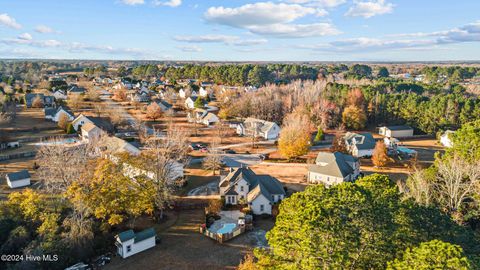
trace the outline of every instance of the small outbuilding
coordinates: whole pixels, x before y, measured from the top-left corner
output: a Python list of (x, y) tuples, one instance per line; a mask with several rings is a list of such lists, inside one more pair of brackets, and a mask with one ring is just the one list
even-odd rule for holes
[(384, 136), (387, 137), (403, 138), (408, 137), (412, 137), (414, 133), (414, 131), (412, 127), (404, 125), (399, 125), (401, 126), (386, 126), (380, 127), (379, 132), (379, 134)]
[(28, 186), (30, 185), (31, 176), (27, 170), (23, 170), (21, 171), (7, 174), (6, 177), (7, 185), (11, 188), (18, 188)]
[(117, 252), (122, 258), (126, 258), (133, 255), (155, 246), (156, 244), (155, 237), (156, 239), (156, 233), (153, 227), (147, 229), (140, 232), (136, 233), (132, 230), (128, 230), (120, 233), (116, 236), (116, 240), (115, 244), (117, 248)]

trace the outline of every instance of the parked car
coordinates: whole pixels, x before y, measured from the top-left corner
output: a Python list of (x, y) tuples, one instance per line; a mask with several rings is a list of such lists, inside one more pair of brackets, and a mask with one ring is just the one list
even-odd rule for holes
[(204, 147), (200, 149), (200, 152), (204, 153), (208, 152), (208, 148), (206, 147)]
[(104, 266), (106, 264), (110, 263), (111, 259), (110, 257), (106, 255), (103, 255), (99, 257), (94, 261), (94, 265), (97, 266)]
[(91, 270), (91, 267), (88, 265), (82, 262), (81, 262), (79, 263), (78, 263), (67, 268), (64, 269), (66, 270)]

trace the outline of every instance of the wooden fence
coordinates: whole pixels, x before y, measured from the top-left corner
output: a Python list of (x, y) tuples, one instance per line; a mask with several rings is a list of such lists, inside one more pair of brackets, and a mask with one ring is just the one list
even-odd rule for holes
[(4, 155), (0, 155), (0, 161), (4, 161), (13, 159), (17, 159), (33, 157), (37, 154), (36, 153), (35, 151), (30, 151), (32, 152), (26, 152), (14, 154)]
[(200, 226), (200, 233), (217, 241), (220, 243), (222, 243), (231, 239), (232, 239), (245, 232), (245, 227), (243, 226), (238, 227), (233, 231), (229, 233), (221, 234), (212, 232), (207, 229)]

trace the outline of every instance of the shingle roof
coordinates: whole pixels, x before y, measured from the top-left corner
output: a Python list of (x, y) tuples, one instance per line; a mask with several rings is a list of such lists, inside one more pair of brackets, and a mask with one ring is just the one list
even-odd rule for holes
[(49, 116), (54, 117), (57, 112), (57, 109), (55, 108), (51, 108), (49, 107), (44, 109), (45, 116)]
[[(272, 201), (272, 194), (281, 194), (285, 195), (285, 191), (281, 183), (275, 178), (268, 175), (258, 175), (253, 172), (250, 168), (242, 167), (236, 169), (228, 174), (225, 178), (220, 184), (220, 186), (224, 185), (225, 183), (238, 181), (241, 178), (248, 182), (249, 186), (249, 192), (247, 196), (249, 201), (255, 199), (259, 194), (263, 194), (266, 198)], [(232, 185), (230, 189), (226, 192), (228, 193), (232, 190), (234, 185)]]
[(133, 230), (128, 230), (123, 232), (122, 232), (117, 235), (121, 242), (124, 242), (132, 239), (135, 238), (135, 234)]
[(22, 170), (22, 171), (11, 173), (10, 173), (6, 175), (11, 182), (25, 179), (31, 177), (28, 171), (26, 170)]
[(86, 132), (90, 132), (92, 130), (99, 127), (96, 126), (96, 125), (89, 122), (86, 123), (80, 128)]
[(135, 238), (134, 242), (137, 243), (149, 238), (156, 236), (156, 232), (155, 232), (154, 228), (149, 228), (135, 234)]
[(376, 142), (371, 133), (354, 133), (348, 132), (344, 137), (348, 145), (356, 145), (357, 149), (362, 150), (369, 149), (373, 149), (375, 148), (375, 144)]
[(333, 153), (323, 152), (319, 152), (316, 159), (316, 165), (313, 165), (308, 168), (308, 171), (322, 174), (327, 175), (344, 178), (354, 172), (354, 169), (346, 162), (355, 162), (358, 160), (351, 156), (352, 155), (348, 155), (338, 152)]

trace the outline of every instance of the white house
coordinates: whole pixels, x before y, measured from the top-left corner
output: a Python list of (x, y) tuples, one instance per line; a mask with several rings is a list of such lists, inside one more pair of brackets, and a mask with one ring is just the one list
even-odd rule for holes
[(193, 111), (188, 113), (187, 116), (187, 120), (190, 122), (194, 122), (209, 126), (212, 124), (216, 123), (220, 120), (219, 119), (216, 115), (204, 109), (196, 109)]
[(79, 127), (80, 127), (86, 124), (86, 123), (90, 123), (94, 124), (92, 120), (86, 116), (85, 116), (82, 114), (81, 114), (75, 118), (72, 122), (72, 125), (75, 130), (78, 131)]
[(357, 133), (347, 132), (344, 137), (345, 142), (347, 150), (355, 157), (370, 157), (373, 155), (373, 151), (375, 147), (375, 140), (371, 133)]
[(254, 214), (258, 215), (263, 214), (271, 214), (273, 205), (278, 203), (285, 198), (286, 193), (281, 183), (276, 179), (268, 175), (257, 175), (250, 169), (246, 167), (242, 167), (240, 168), (232, 168), (229, 174), (220, 181), (219, 186), (220, 195), (225, 199), (225, 203), (233, 205), (242, 204), (248, 204)]
[(446, 131), (441, 135), (440, 139), (440, 143), (444, 146), (449, 148), (453, 147), (452, 135), (456, 132), (449, 130)]
[(187, 94), (185, 90), (183, 88), (179, 90), (179, 97), (184, 98), (186, 98), (186, 94)]
[(156, 245), (155, 239), (156, 235), (154, 228), (149, 228), (145, 230), (137, 233), (132, 230), (125, 231), (120, 233), (116, 236), (116, 240), (115, 244), (117, 248), (117, 252), (122, 258), (126, 258), (133, 255), (153, 247)]
[(199, 92), (199, 96), (202, 97), (207, 97), (209, 94), (207, 90), (203, 87), (200, 87)]
[(27, 170), (22, 170), (22, 171), (6, 174), (6, 178), (7, 184), (10, 188), (16, 188), (28, 186), (30, 185), (31, 176)]
[(45, 108), (44, 111), (45, 115), (45, 119), (48, 119), (55, 122), (58, 122), (62, 114), (65, 114), (67, 117), (68, 121), (72, 121), (74, 118), (74, 116), (72, 112), (65, 108), (61, 106), (57, 108)]
[(196, 96), (192, 96), (188, 97), (185, 101), (185, 107), (188, 109), (194, 109), (195, 107), (195, 101), (199, 98)]
[(314, 184), (322, 183), (327, 186), (329, 186), (341, 183), (345, 181), (352, 182), (357, 179), (360, 174), (360, 163), (356, 157), (338, 152), (333, 153), (327, 152), (319, 152), (316, 159), (316, 164), (309, 167), (308, 170), (308, 182)]
[(412, 137), (414, 133), (414, 129), (409, 126), (402, 125), (400, 126), (386, 126), (380, 127), (379, 132), (379, 134), (388, 137), (403, 138), (408, 137)]
[(88, 122), (81, 126), (81, 136), (83, 141), (95, 140), (99, 138), (102, 135), (103, 131), (98, 127), (94, 124), (90, 122)]
[(55, 91), (53, 95), (56, 100), (67, 100), (67, 98), (68, 98), (66, 93), (64, 93), (66, 92), (62, 90), (58, 90), (56, 91)]
[(244, 122), (239, 124), (236, 131), (238, 135), (245, 136), (249, 136), (262, 137), (268, 140), (273, 140), (278, 138), (280, 133), (280, 127), (276, 123), (262, 120), (253, 118), (247, 118)]

